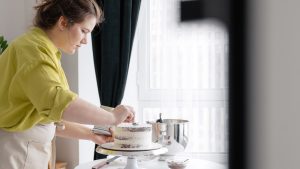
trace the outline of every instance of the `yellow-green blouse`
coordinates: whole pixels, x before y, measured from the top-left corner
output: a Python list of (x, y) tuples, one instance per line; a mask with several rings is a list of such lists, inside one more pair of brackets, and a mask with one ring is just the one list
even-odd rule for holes
[(39, 123), (44, 124), (60, 121), (64, 110), (71, 101), (75, 99), (78, 96), (70, 90), (63, 70), (60, 63), (61, 55), (60, 51), (53, 44), (42, 29), (34, 27), (29, 31), (9, 44), (8, 48), (0, 56), (0, 129), (11, 131), (22, 131), (30, 128)]

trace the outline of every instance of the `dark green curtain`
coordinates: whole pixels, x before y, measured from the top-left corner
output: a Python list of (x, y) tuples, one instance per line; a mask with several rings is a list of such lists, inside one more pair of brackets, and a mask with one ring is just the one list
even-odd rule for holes
[[(115, 107), (121, 103), (124, 93), (130, 60), (131, 51), (140, 7), (141, 0), (98, 0), (97, 2), (103, 7), (105, 20), (99, 27), (96, 27), (92, 33), (92, 40), (94, 60), (98, 89), (101, 105)], [(94, 152), (94, 160), (107, 157), (106, 156)]]

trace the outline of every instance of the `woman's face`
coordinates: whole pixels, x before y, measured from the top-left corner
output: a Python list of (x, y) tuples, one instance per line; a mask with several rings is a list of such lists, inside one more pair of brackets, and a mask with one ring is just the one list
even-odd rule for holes
[(96, 18), (92, 15), (88, 15), (84, 21), (80, 23), (76, 23), (71, 26), (64, 31), (64, 39), (60, 46), (61, 50), (62, 50), (68, 54), (74, 54), (77, 49), (83, 44), (87, 44), (87, 35), (92, 31), (96, 24)]

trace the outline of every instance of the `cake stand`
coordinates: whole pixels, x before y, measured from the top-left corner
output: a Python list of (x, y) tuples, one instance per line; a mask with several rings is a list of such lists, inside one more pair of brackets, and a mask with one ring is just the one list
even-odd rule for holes
[(146, 149), (142, 149), (126, 148), (117, 148), (113, 146), (115, 144), (111, 143), (106, 143), (97, 147), (96, 152), (99, 153), (107, 155), (116, 155), (127, 156), (127, 161), (126, 165), (124, 169), (143, 169), (138, 167), (137, 161), (136, 157), (140, 156), (153, 155), (159, 155), (167, 152), (168, 151), (167, 148), (163, 147), (159, 144), (157, 143), (153, 143), (151, 147)]

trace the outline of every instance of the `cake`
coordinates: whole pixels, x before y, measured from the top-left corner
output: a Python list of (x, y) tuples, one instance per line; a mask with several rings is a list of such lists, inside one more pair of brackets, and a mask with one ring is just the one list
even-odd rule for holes
[(148, 124), (128, 123), (122, 123), (115, 127), (114, 136), (114, 147), (119, 148), (132, 148), (134, 149), (139, 148), (141, 149), (146, 148), (150, 148), (152, 144), (152, 126)]

